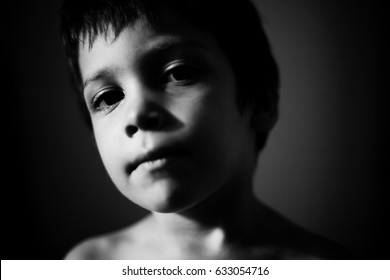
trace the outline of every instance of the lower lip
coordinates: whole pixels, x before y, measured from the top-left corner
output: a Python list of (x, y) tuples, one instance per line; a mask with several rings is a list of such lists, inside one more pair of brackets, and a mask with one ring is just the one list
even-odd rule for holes
[(156, 169), (164, 167), (167, 163), (168, 162), (167, 158), (163, 158), (155, 160), (146, 162), (141, 164), (139, 167), (145, 169)]
[(158, 159), (151, 161), (145, 162), (139, 165), (138, 168), (139, 169), (146, 171), (160, 171), (169, 169), (171, 167), (175, 166), (179, 163), (184, 159), (184, 156), (169, 156), (171, 157), (166, 157)]

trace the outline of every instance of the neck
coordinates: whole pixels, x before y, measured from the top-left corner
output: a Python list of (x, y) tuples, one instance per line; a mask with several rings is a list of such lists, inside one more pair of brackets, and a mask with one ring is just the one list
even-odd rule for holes
[(218, 249), (217, 247), (229, 242), (229, 240), (242, 236), (250, 232), (252, 224), (250, 221), (253, 211), (257, 204), (257, 202), (252, 192), (251, 183), (247, 184), (242, 184), (221, 189), (205, 200), (198, 205), (182, 212), (166, 214), (154, 213), (153, 217), (164, 236), (179, 244), (205, 244), (213, 244), (214, 249)]

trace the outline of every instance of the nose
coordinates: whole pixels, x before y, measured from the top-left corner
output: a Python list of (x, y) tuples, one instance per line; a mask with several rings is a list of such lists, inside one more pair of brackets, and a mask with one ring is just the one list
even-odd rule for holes
[(142, 131), (157, 131), (165, 129), (168, 125), (169, 119), (169, 113), (163, 106), (161, 101), (149, 95), (144, 92), (138, 93), (136, 97), (132, 97), (129, 101), (130, 104), (128, 110), (127, 114), (128, 114), (127, 122), (125, 127), (125, 131), (128, 137), (133, 137), (137, 132)]
[(162, 130), (164, 127), (166, 122), (166, 118), (165, 114), (163, 110), (158, 108), (150, 109), (145, 109), (137, 113), (133, 120), (127, 124), (125, 129), (126, 133), (129, 137), (133, 137), (139, 130), (146, 131), (155, 131)]

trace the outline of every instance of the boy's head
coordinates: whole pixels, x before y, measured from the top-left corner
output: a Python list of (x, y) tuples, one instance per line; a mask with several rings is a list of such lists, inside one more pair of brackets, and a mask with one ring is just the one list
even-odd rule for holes
[(252, 179), (256, 150), (261, 149), (276, 118), (277, 110), (278, 71), (255, 9), (248, 1), (162, 0), (92, 0), (88, 1), (68, 1), (64, 4), (62, 14), (63, 36), (75, 83), (82, 101), (86, 106), (101, 156), (110, 176), (123, 194), (138, 204), (152, 211), (164, 212), (179, 211), (196, 204), (222, 186), (233, 186)]
[[(70, 66), (72, 80), (81, 102), (82, 107), (89, 123), (89, 113), (85, 111), (85, 102), (82, 94), (83, 88), (78, 62), (80, 43), (87, 43), (92, 46), (95, 37), (104, 34), (109, 26), (113, 26), (116, 37), (125, 26), (133, 23), (140, 18), (144, 18), (150, 23), (158, 27), (161, 7), (167, 7), (196, 26), (212, 34), (227, 56), (232, 65), (238, 80), (239, 88), (237, 92), (237, 102), (240, 109), (249, 102), (258, 104), (264, 111), (269, 112), (276, 120), (277, 112), (279, 77), (278, 68), (270, 49), (269, 43), (256, 9), (249, 0), (224, 1), (219, 0), (112, 0), (69, 0), (64, 2), (62, 10), (62, 35)], [(266, 141), (268, 132), (258, 134), (257, 144), (258, 150), (262, 149)]]

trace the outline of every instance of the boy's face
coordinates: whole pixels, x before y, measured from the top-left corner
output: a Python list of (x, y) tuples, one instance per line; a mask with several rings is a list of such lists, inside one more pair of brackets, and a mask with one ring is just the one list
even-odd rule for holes
[(81, 45), (79, 60), (84, 86), (84, 96), (90, 112), (97, 145), (104, 164), (114, 183), (126, 197), (148, 210), (160, 212), (174, 212), (186, 209), (199, 203), (221, 187), (237, 187), (251, 179), (255, 160), (255, 133), (250, 126), (250, 112), (239, 113), (236, 101), (236, 82), (232, 67), (220, 48), (211, 36), (171, 13), (165, 12), (163, 23), (157, 30), (139, 19), (135, 24), (124, 29), (114, 41), (111, 31), (107, 37), (100, 35), (89, 49), (88, 44)]

